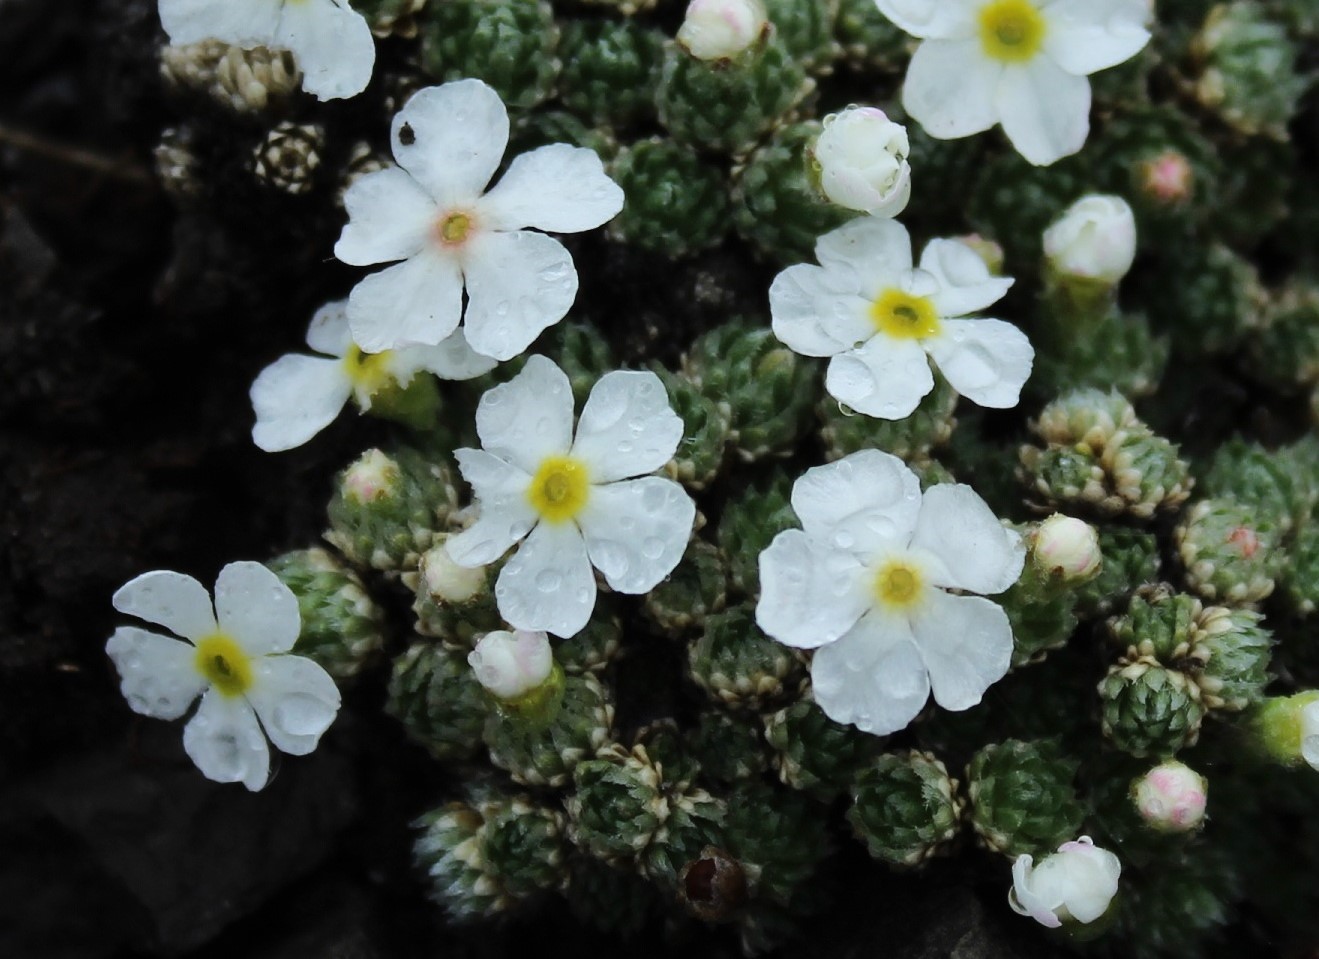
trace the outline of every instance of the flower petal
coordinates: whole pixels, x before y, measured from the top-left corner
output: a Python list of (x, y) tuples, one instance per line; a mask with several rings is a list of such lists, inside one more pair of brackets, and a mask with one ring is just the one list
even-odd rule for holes
[(584, 539), (575, 524), (540, 522), (501, 571), (495, 590), (496, 600), (501, 616), (516, 629), (544, 630), (562, 638), (572, 637), (589, 622), (596, 601), (596, 585)]
[(931, 297), (932, 304), (940, 318), (960, 317), (981, 310), (1002, 298), (1014, 283), (1012, 278), (992, 276), (984, 260), (964, 243), (956, 240), (937, 239), (929, 242), (921, 254), (920, 269), (933, 276), (939, 288)]
[(506, 110), (497, 93), (481, 80), (463, 79), (438, 86), (423, 88), (411, 97), (391, 123), (391, 140), (395, 158), (431, 195), (442, 206), (474, 202), (481, 194), (500, 163), (508, 141), (509, 123)]
[(905, 546), (915, 526), (921, 503), (919, 479), (897, 456), (871, 449), (853, 453), (834, 463), (808, 469), (794, 484), (791, 496), (792, 506), (808, 536), (821, 543), (863, 558), (871, 557), (878, 550), (895, 543)]
[(338, 358), (345, 356), (353, 343), (347, 317), (347, 299), (326, 303), (316, 311), (307, 331), (306, 342), (311, 349), (319, 353)]
[(913, 56), (907, 71), (902, 93), (902, 103), (907, 112), (918, 121), (929, 135), (937, 139), (956, 139), (989, 130), (999, 119), (999, 106), (994, 95), (1004, 71), (1002, 64), (985, 56), (979, 39), (961, 40), (931, 40), (921, 44)]
[(1088, 136), (1091, 89), (1088, 79), (1066, 72), (1046, 57), (1040, 56), (1026, 64), (1005, 69), (999, 82), (995, 96), (995, 106), (1005, 133), (1019, 153), (1032, 164), (1043, 166), (1078, 152)]
[(432, 250), (424, 250), (412, 258), (365, 277), (352, 290), (349, 297), (348, 316), (354, 340), (367, 353), (377, 353), (413, 345), (436, 345), (450, 336), (459, 324), (462, 308), (462, 275), (457, 263), (447, 255)]
[(206, 681), (196, 668), (196, 648), (189, 643), (150, 632), (136, 627), (123, 626), (116, 629), (106, 644), (106, 651), (119, 671), (121, 691), (133, 712), (164, 720), (174, 720), (183, 715), (206, 687)]
[(335, 255), (340, 261), (352, 265), (371, 265), (409, 258), (421, 251), (428, 241), (439, 214), (436, 204), (412, 176), (400, 168), (393, 166), (361, 176), (354, 181), (344, 195), (344, 205), (349, 218), (334, 248)]
[(352, 391), (352, 385), (340, 359), (287, 354), (265, 368), (253, 383), (249, 393), (257, 420), (251, 432), (255, 445), (267, 452), (285, 451), (302, 445), (327, 426), (338, 416)]
[(226, 565), (220, 572), (215, 587), (216, 611), (220, 629), (238, 643), (248, 655), (253, 657), (289, 651), (301, 632), (301, 620), (296, 595), (270, 570), (258, 562), (240, 561)]
[(556, 142), (516, 157), (496, 186), (480, 200), (479, 207), (482, 221), (496, 231), (514, 231), (529, 227), (558, 233), (571, 233), (594, 229), (616, 216), (623, 207), (624, 192), (605, 172), (600, 157), (592, 150)]
[(467, 529), (448, 538), (445, 543), (447, 553), (454, 563), (467, 568), (479, 567), (493, 562), (530, 531), (538, 518), (526, 495), (532, 478), (526, 472), (483, 450), (459, 449), (454, 453), (463, 476), (472, 487), (479, 510), (476, 521)]
[(162, 570), (141, 574), (120, 588), (112, 597), (112, 604), (119, 612), (163, 626), (180, 636), (194, 641), (216, 631), (216, 622), (209, 593), (197, 580), (184, 574)]
[(252, 46), (272, 42), (281, 11), (282, 0), (229, 0), (219, 3), (214, 0), (159, 0), (158, 10), (162, 25), (172, 44), (178, 45), (194, 43), (206, 39), (214, 39), (241, 46)]
[(772, 327), (777, 338), (791, 349), (806, 356), (829, 357), (851, 348), (874, 333), (874, 328), (864, 315), (864, 302), (858, 295), (850, 270), (845, 273), (808, 264), (798, 264), (785, 269), (775, 277), (769, 292)]
[(536, 353), (529, 357), (521, 371), (510, 380), (487, 391), (479, 401), (476, 416), (476, 428), (484, 449), (533, 476), (547, 456), (567, 455), (572, 445), (573, 417), (573, 397), (568, 377), (554, 362)]
[(834, 722), (853, 724), (863, 731), (877, 735), (885, 735), (905, 728), (921, 710), (929, 696), (929, 681), (925, 665), (913, 641), (911, 630), (905, 619), (872, 610), (860, 619), (852, 629), (837, 641), (817, 650), (810, 664), (814, 699)]
[(1144, 23), (1146, 4), (1135, 0), (1055, 0), (1047, 9), (1048, 28), (1045, 34), (1043, 49), (1063, 70), (1076, 75), (1087, 75), (1122, 63), (1134, 56), (1148, 43), (1151, 36)]
[(953, 38), (970, 37), (975, 33), (974, 5), (966, 0), (876, 0), (879, 11), (902, 30), (919, 38)]
[(223, 783), (241, 782), (251, 791), (262, 790), (269, 778), (269, 747), (252, 708), (243, 697), (228, 698), (213, 687), (206, 692), (196, 713), (184, 729), (183, 741), (185, 750), (201, 772), (210, 780)]
[(543, 330), (561, 320), (573, 304), (578, 288), (578, 276), (570, 254), (558, 240), (541, 233), (523, 231), (512, 233), (485, 233), (470, 240), (463, 265), (469, 298), (465, 319), (468, 341), (477, 352), (501, 360), (509, 360), (525, 351)]
[(837, 279), (830, 279), (841, 291), (845, 276), (851, 278), (851, 288), (864, 298), (871, 299), (883, 288), (897, 284), (912, 268), (912, 254), (910, 237), (905, 227), (896, 221), (865, 216), (856, 218), (819, 238), (815, 248), (816, 257), (826, 270), (843, 274)]
[(980, 702), (985, 690), (1004, 676), (1010, 663), (1013, 646), (1012, 630), (1005, 612), (993, 602), (978, 596), (957, 596), (935, 589), (928, 592), (926, 600), (911, 612), (910, 621), (920, 655), (928, 670), (934, 698), (943, 708), (954, 711), (966, 710)]
[(833, 642), (850, 630), (871, 604), (864, 568), (853, 555), (817, 542), (801, 530), (791, 529), (779, 533), (759, 557), (760, 596), (756, 609), (756, 620), (762, 630), (781, 643), (798, 648), (811, 649)]
[(615, 371), (604, 374), (593, 387), (580, 415), (571, 455), (588, 464), (592, 483), (604, 483), (657, 471), (672, 458), (683, 438), (685, 428), (682, 420), (672, 409), (663, 383), (654, 373), (647, 371)]
[(578, 520), (592, 564), (603, 573), (609, 586), (622, 594), (646, 593), (672, 572), (685, 553), (695, 518), (695, 503), (679, 483), (659, 477), (645, 477), (593, 487), (586, 505)]
[(273, 45), (291, 49), (303, 73), (302, 88), (322, 100), (353, 97), (364, 90), (370, 82), (376, 55), (374, 39), (365, 18), (349, 6), (347, 0), (285, 0)]
[(891, 337), (879, 334), (860, 346), (832, 357), (826, 373), (826, 389), (835, 398), (853, 409), (870, 416), (893, 420), (909, 416), (933, 388), (934, 382), (928, 361), (918, 341)]
[(940, 484), (931, 487), (924, 492), (911, 546), (927, 551), (943, 563), (947, 577), (940, 573), (935, 585), (984, 594), (997, 594), (1017, 582), (1024, 564), (1025, 550), (1020, 536), (1002, 525), (984, 501), (971, 487), (961, 484)]
[(484, 374), (499, 364), (495, 359), (476, 353), (467, 342), (465, 331), (461, 327), (438, 345), (409, 347), (395, 352), (392, 358), (394, 374), (399, 381), (407, 381), (417, 370), (425, 370), (442, 379), (451, 380), (466, 380)]
[(263, 657), (254, 667), (254, 681), (246, 696), (261, 722), (266, 734), (278, 749), (292, 755), (306, 755), (315, 749), (320, 737), (333, 722), (340, 706), (340, 693), (332, 678), (320, 665), (305, 657), (293, 655)]
[(942, 336), (926, 340), (925, 346), (942, 374), (957, 392), (982, 406), (993, 408), (1012, 408), (1018, 404), (1021, 390), (1033, 368), (1034, 350), (1028, 338), (1014, 325), (995, 319), (946, 320), (942, 323)]

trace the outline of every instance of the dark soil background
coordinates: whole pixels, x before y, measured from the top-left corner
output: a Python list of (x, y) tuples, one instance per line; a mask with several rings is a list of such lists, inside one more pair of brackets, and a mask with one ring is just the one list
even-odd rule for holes
[[(251, 445), (248, 387), (261, 367), (298, 346), (313, 308), (349, 287), (353, 278), (329, 257), (338, 221), (297, 221), (297, 208), (257, 201), (251, 184), (220, 182), (228, 212), (223, 223), (176, 209), (155, 181), (151, 150), (178, 110), (162, 96), (154, 51), (160, 33), (152, 0), (0, 0), (0, 562), (0, 956), (12, 959), (94, 959), (147, 956), (362, 959), (523, 954), (737, 955), (731, 935), (718, 932), (654, 933), (627, 945), (582, 931), (561, 906), (469, 931), (448, 928), (409, 866), (409, 820), (446, 797), (443, 777), (380, 711), (383, 681), (351, 691), (338, 721), (313, 757), (285, 760), (273, 783), (260, 794), (207, 782), (183, 755), (179, 725), (141, 719), (127, 710), (103, 646), (117, 620), (109, 598), (118, 585), (151, 568), (182, 570), (208, 584), (228, 560), (265, 557), (318, 540), (332, 473), (368, 444), (374, 425), (345, 419), (301, 451), (268, 456)], [(872, 869), (854, 849), (838, 905), (791, 954), (904, 957), (1037, 955), (1053, 951), (1005, 909), (1002, 877), (978, 892), (939, 875), (917, 881)], [(607, 303), (623, 354), (687, 340), (656, 323), (649, 286), (700, 285), (706, 276), (659, 271), (589, 238), (607, 274), (634, 274), (633, 303)]]

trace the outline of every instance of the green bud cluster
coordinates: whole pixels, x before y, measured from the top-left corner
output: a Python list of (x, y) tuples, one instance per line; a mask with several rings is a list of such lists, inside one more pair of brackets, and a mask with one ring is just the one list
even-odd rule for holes
[(382, 611), (369, 594), (358, 575), (326, 550), (313, 548), (282, 554), (266, 564), (294, 593), (298, 601), (302, 629), (292, 652), (312, 659), (338, 680), (349, 679), (359, 674), (381, 651), (384, 640)]
[(944, 764), (931, 754), (913, 751), (906, 754), (884, 754), (861, 772), (851, 786), (852, 804), (846, 815), (858, 839), (864, 841), (873, 857), (894, 865), (913, 866), (946, 849), (959, 832), (965, 800), (958, 795), (958, 783), (950, 777)]
[(409, 737), (421, 744), (439, 760), (463, 760), (471, 757), (480, 746), (482, 731), (491, 708), (484, 690), (477, 681), (464, 653), (451, 650), (431, 641), (416, 641), (394, 660), (385, 711), (400, 721)]
[(578, 765), (590, 759), (611, 743), (613, 732), (614, 708), (610, 700), (609, 689), (591, 674), (566, 677), (562, 701), (555, 716), (546, 725), (531, 725), (517, 722), (493, 712), (489, 714), (484, 726), (484, 740), (490, 751), (490, 760), (495, 766), (508, 772), (513, 781), (523, 785), (559, 788), (567, 783)]
[(1084, 813), (1074, 786), (1077, 763), (1063, 754), (1056, 742), (1007, 740), (983, 748), (974, 755), (967, 769), (967, 791), (970, 822), (981, 842), (989, 848), (1009, 856), (1024, 854), (1038, 855), (1053, 851), (1060, 844), (1077, 836)]
[(439, 82), (474, 77), (488, 83), (511, 109), (528, 109), (548, 99), (554, 92), (562, 63), (556, 55), (560, 35), (549, 3), (544, 0), (441, 0), (427, 5), (421, 23), (421, 66)]
[(707, 617), (701, 636), (688, 646), (689, 675), (712, 699), (729, 709), (763, 711), (795, 696), (804, 678), (803, 660), (798, 652), (766, 637), (756, 624), (753, 609), (743, 605)]
[(823, 799), (829, 799), (843, 792), (861, 769), (865, 767), (878, 752), (876, 739), (852, 727), (835, 723), (812, 701), (802, 700), (764, 717), (765, 739), (772, 750), (771, 763), (782, 783)]

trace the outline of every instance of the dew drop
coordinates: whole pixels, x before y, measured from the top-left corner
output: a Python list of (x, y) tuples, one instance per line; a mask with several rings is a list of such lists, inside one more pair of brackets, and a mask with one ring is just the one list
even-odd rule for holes
[(849, 531), (841, 530), (835, 533), (833, 540), (835, 546), (840, 549), (847, 550), (852, 548), (855, 542), (854, 536)]
[(619, 442), (617, 448), (619, 453), (628, 454), (632, 452), (634, 448), (634, 444), (629, 440), (624, 440)]
[(644, 541), (641, 550), (644, 557), (654, 560), (658, 559), (662, 554), (664, 550), (664, 542), (657, 537), (650, 537)]
[(554, 570), (546, 569), (540, 571), (535, 578), (535, 583), (538, 589), (544, 593), (551, 593), (557, 590), (561, 584), (562, 580), (561, 574)]

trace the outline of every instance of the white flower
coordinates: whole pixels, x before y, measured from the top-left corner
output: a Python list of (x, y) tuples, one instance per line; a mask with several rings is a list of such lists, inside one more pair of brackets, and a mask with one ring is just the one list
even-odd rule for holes
[(651, 372), (614, 371), (601, 377), (587, 398), (573, 437), (573, 399), (567, 376), (551, 360), (533, 354), (517, 377), (486, 392), (478, 405), (476, 426), (484, 449), (459, 449), (455, 454), (464, 477), (472, 486), (480, 513), (473, 526), (445, 541), (450, 557), (462, 567), (490, 564), (521, 539), (527, 538), (500, 572), (494, 593), (502, 617), (515, 628), (572, 636), (588, 622), (596, 600), (593, 564), (616, 592), (646, 593), (674, 569), (686, 549), (695, 516), (695, 504), (678, 483), (655, 476), (629, 479), (661, 468), (672, 457), (684, 433), (683, 422), (670, 407), (662, 382)]
[(1007, 672), (1013, 647), (1012, 631), (1003, 609), (985, 598), (947, 592), (998, 593), (1012, 585), (1021, 573), (1025, 554), (1018, 535), (1002, 526), (976, 492), (963, 485), (935, 485), (922, 495), (917, 477), (895, 456), (876, 450), (862, 450), (831, 464), (810, 469), (795, 482), (790, 501), (804, 528), (780, 532), (759, 558), (761, 596), (756, 609), (757, 622), (768, 635), (791, 647), (816, 650), (810, 666), (815, 700), (830, 718), (881, 736), (904, 728), (924, 706), (930, 693), (947, 710), (964, 710), (979, 702), (985, 690)]
[(1199, 828), (1204, 821), (1207, 803), (1207, 780), (1180, 761), (1167, 760), (1147, 772), (1133, 783), (1131, 797), (1142, 820), (1153, 829), (1169, 833), (1188, 832)]
[(359, 266), (403, 260), (360, 281), (349, 296), (348, 317), (354, 340), (364, 350), (374, 353), (414, 344), (437, 345), (450, 336), (464, 317), (468, 342), (477, 353), (505, 361), (523, 352), (543, 329), (561, 320), (575, 299), (579, 280), (570, 254), (556, 238), (523, 227), (567, 233), (593, 229), (615, 216), (623, 206), (623, 191), (605, 174), (599, 157), (589, 149), (554, 143), (515, 158), (492, 191), (483, 194), (504, 153), (509, 133), (508, 115), (498, 95), (480, 80), (466, 79), (418, 91), (392, 121), (393, 154), (399, 165), (362, 176), (346, 192), (344, 202), (350, 218), (334, 249), (341, 261)]
[(184, 45), (212, 38), (247, 49), (259, 46), (291, 50), (303, 73), (303, 88), (322, 100), (353, 97), (364, 90), (370, 80), (375, 60), (375, 43), (365, 17), (351, 8), (349, 0), (159, 0), (159, 16), (172, 44)]
[(905, 127), (892, 121), (879, 109), (853, 106), (824, 118), (822, 131), (816, 142), (814, 154), (820, 166), (821, 186), (826, 196), (840, 206), (882, 217), (895, 217), (906, 208), (911, 194), (911, 174), (908, 162), (910, 147)]
[(1119, 282), (1131, 268), (1136, 252), (1136, 224), (1132, 209), (1121, 197), (1106, 195), (1089, 195), (1075, 202), (1043, 235), (1044, 252), (1054, 270), (1065, 276), (1098, 281), (1111, 285)]
[(1300, 757), (1313, 769), (1319, 772), (1319, 699), (1312, 690), (1289, 698), (1298, 710), (1300, 731)]
[(351, 340), (345, 308), (345, 300), (324, 305), (313, 318), (305, 339), (309, 347), (325, 356), (287, 354), (263, 370), (251, 387), (250, 395), (256, 415), (252, 438), (258, 447), (269, 452), (287, 450), (302, 445), (333, 421), (351, 396), (363, 412), (371, 408), (373, 395), (391, 386), (406, 387), (416, 373), (424, 370), (444, 379), (460, 380), (475, 377), (496, 366), (496, 361), (473, 352), (460, 329), (437, 346), (420, 346), (374, 354), (363, 353)]
[(1076, 841), (1063, 844), (1057, 852), (1046, 857), (1035, 868), (1029, 855), (1018, 856), (1013, 866), (1013, 888), (1009, 894), (1010, 905), (1018, 914), (1030, 916), (1046, 927), (1055, 928), (1070, 920), (1083, 924), (1093, 922), (1105, 913), (1117, 891), (1122, 864), (1113, 853), (1094, 846), (1089, 836), (1082, 836)]
[(675, 39), (693, 56), (702, 60), (731, 59), (743, 51), (762, 35), (768, 23), (766, 11), (760, 0), (691, 0)]
[(288, 654), (301, 632), (297, 599), (275, 574), (257, 562), (235, 562), (223, 567), (216, 582), (214, 610), (205, 588), (192, 577), (169, 571), (148, 572), (132, 580), (115, 593), (112, 603), (118, 611), (165, 627), (184, 639), (180, 640), (131, 626), (118, 627), (105, 647), (119, 671), (122, 691), (133, 711), (159, 719), (178, 719), (200, 695), (202, 702), (184, 729), (184, 749), (205, 776), (217, 782), (242, 782), (250, 790), (259, 790), (267, 783), (269, 767), (268, 737), (280, 751), (295, 755), (309, 754), (337, 715), (341, 694), (326, 671), (310, 659)]
[(771, 324), (777, 337), (795, 351), (810, 356), (831, 357), (825, 382), (829, 393), (847, 406), (872, 416), (898, 420), (910, 414), (935, 384), (926, 353), (955, 390), (982, 406), (1004, 408), (1015, 406), (1033, 365), (1034, 352), (1027, 338), (1015, 326), (996, 319), (959, 319), (999, 300), (1014, 281), (991, 275), (983, 259), (959, 240), (936, 239), (927, 245), (915, 270), (908, 231), (895, 221), (863, 216), (820, 238), (815, 247), (820, 266), (797, 264), (778, 274), (770, 289)]
[(488, 633), (479, 641), (467, 658), (482, 686), (499, 699), (514, 700), (529, 693), (550, 678), (555, 663), (548, 638), (544, 631), (518, 630), (514, 632), (501, 630)]
[(950, 140), (981, 132), (999, 123), (1017, 151), (1033, 164), (1046, 165), (1080, 150), (1088, 134), (1091, 90), (1087, 75), (1126, 61), (1142, 49), (1151, 36), (1145, 27), (1149, 4), (1143, 0), (876, 0), (879, 10), (903, 30), (924, 40), (911, 59), (903, 90), (903, 107), (933, 137)]
[(1040, 523), (1034, 534), (1030, 559), (1040, 571), (1047, 575), (1057, 575), (1067, 582), (1075, 582), (1090, 578), (1100, 569), (1103, 559), (1096, 529), (1084, 521), (1061, 514), (1053, 514)]

